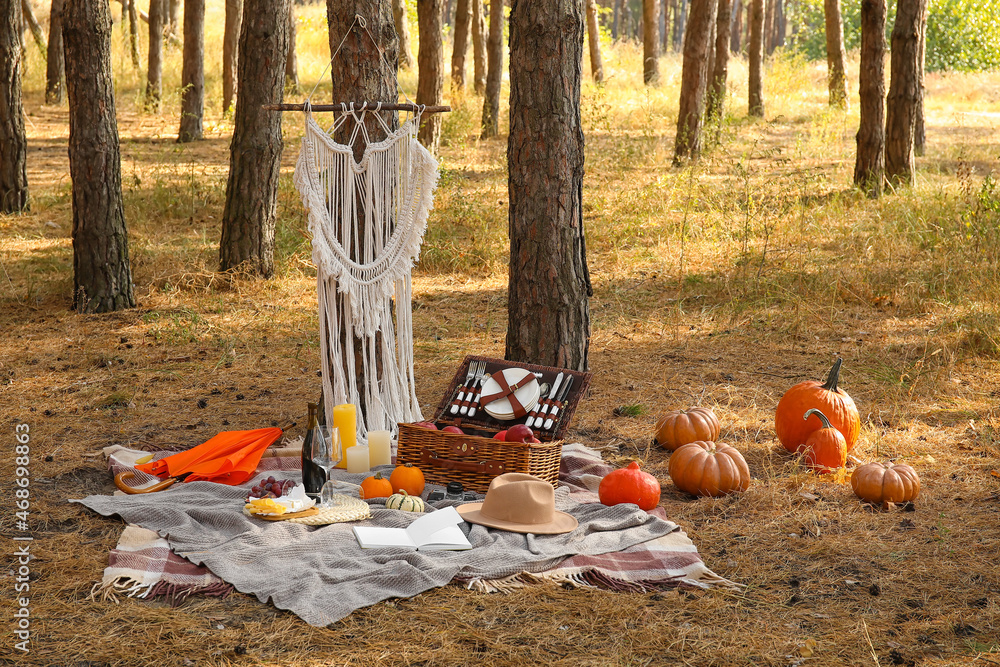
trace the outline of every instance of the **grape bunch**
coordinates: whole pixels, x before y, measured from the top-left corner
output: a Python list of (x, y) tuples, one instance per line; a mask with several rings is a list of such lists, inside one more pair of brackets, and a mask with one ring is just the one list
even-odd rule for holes
[(266, 497), (275, 498), (285, 495), (290, 492), (293, 487), (298, 486), (296, 482), (288, 479), (284, 480), (276, 480), (274, 476), (268, 476), (267, 478), (263, 478), (249, 491), (245, 500), (248, 502), (252, 498), (262, 498)]

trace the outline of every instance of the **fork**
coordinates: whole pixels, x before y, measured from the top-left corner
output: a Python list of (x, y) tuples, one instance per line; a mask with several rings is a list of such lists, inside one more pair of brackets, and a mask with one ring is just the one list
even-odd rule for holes
[(486, 362), (478, 362), (478, 365), (473, 382), (469, 387), (468, 395), (460, 408), (460, 413), (463, 415), (473, 416), (475, 413), (475, 403), (480, 394), (476, 390), (477, 388), (481, 389), (482, 384), (484, 381)]
[(458, 414), (461, 404), (465, 397), (465, 393), (467, 390), (471, 392), (471, 384), (476, 374), (476, 372), (482, 362), (475, 361), (470, 364), (465, 381), (459, 388), (459, 392), (450, 409), (451, 414)]

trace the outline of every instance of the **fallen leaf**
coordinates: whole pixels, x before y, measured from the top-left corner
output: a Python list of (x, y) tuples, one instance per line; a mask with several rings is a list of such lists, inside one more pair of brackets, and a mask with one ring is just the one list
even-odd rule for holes
[(814, 649), (816, 648), (817, 644), (816, 640), (810, 638), (805, 641), (803, 645), (799, 649), (799, 653), (802, 657), (807, 658), (811, 657), (814, 653)]
[(995, 477), (1000, 478), (1000, 471), (996, 470), (993, 470), (990, 472), (991, 476)]
[(807, 492), (799, 492), (799, 496), (809, 501), (816, 502), (820, 500), (820, 497), (814, 494)]

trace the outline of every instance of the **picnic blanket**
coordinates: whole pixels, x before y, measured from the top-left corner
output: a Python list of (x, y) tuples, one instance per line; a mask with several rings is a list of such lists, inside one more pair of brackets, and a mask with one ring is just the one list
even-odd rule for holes
[[(393, 597), (408, 597), (455, 580), (480, 590), (502, 591), (540, 581), (633, 590), (680, 585), (701, 586), (736, 585), (715, 575), (702, 563), (695, 548), (674, 523), (626, 504), (608, 508), (598, 503), (588, 485), (610, 470), (595, 452), (579, 445), (565, 446), (563, 485), (557, 492), (557, 507), (577, 517), (581, 527), (569, 534), (553, 536), (521, 535), (468, 524), (464, 527), (474, 548), (467, 551), (425, 553), (396, 549), (361, 550), (347, 524), (314, 528), (281, 522), (266, 525), (237, 512), (246, 489), (203, 482), (180, 484), (153, 495), (95, 496), (76, 501), (104, 515), (116, 515), (161, 534), (177, 554), (205, 567), (235, 588), (295, 613), (312, 625), (321, 626), (337, 621), (356, 609)], [(383, 508), (374, 503), (372, 524), (403, 527), (416, 517)], [(359, 483), (364, 476), (338, 472), (344, 482)]]

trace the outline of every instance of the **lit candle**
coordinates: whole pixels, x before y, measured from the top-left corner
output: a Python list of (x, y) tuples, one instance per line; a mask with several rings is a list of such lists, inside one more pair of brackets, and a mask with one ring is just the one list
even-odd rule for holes
[(347, 456), (347, 452), (356, 445), (356, 407), (352, 404), (337, 405), (333, 409), (333, 423), (340, 433), (340, 439), (343, 457), (337, 467), (342, 469), (346, 467)]
[(369, 448), (366, 446), (354, 446), (346, 451), (346, 468), (348, 473), (355, 473), (366, 472), (370, 470), (369, 455)]
[(391, 455), (390, 432), (386, 430), (368, 431), (368, 442), (370, 462), (370, 466), (387, 465), (391, 463)]

